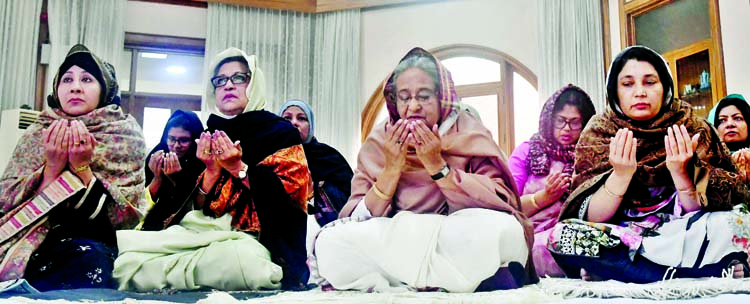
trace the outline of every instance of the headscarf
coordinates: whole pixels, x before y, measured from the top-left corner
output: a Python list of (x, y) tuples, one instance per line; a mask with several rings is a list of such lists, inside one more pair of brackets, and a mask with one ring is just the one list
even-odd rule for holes
[(658, 71), (668, 70), (666, 63), (659, 54), (645, 47), (633, 46), (622, 51), (612, 63), (607, 85), (608, 106), (604, 113), (594, 116), (583, 131), (576, 148), (575, 174), (572, 186), (573, 191), (564, 205), (560, 219), (575, 218), (584, 199), (597, 191), (612, 171), (612, 167), (609, 161), (609, 143), (619, 129), (628, 128), (637, 140), (637, 168), (621, 205), (635, 207), (647, 206), (651, 195), (648, 188), (661, 186), (674, 187), (671, 175), (666, 165), (666, 156), (664, 140), (668, 127), (675, 125), (684, 125), (690, 134), (700, 133), (699, 143), (690, 166), (697, 193), (704, 193), (706, 199), (699, 202), (706, 211), (730, 210), (732, 206), (746, 200), (748, 194), (746, 186), (740, 182), (728, 151), (719, 139), (713, 127), (705, 120), (693, 115), (691, 105), (672, 98), (673, 84), (671, 78), (661, 80), (667, 100), (657, 116), (645, 122), (632, 120), (620, 111), (616, 88), (617, 77), (627, 61), (637, 54), (650, 53), (650, 56), (640, 56), (637, 60), (649, 62)]
[(262, 110), (266, 104), (266, 90), (265, 77), (262, 71), (258, 66), (256, 55), (248, 55), (243, 51), (234, 47), (230, 47), (216, 55), (210, 65), (208, 72), (206, 92), (206, 97), (205, 101), (210, 113), (223, 118), (232, 118), (220, 112), (215, 103), (215, 89), (209, 80), (215, 76), (215, 71), (219, 68), (218, 64), (223, 60), (227, 58), (240, 56), (244, 58), (247, 62), (251, 78), (245, 92), (248, 102), (243, 112)]
[[(722, 109), (730, 105), (734, 106), (739, 110), (746, 122), (750, 117), (750, 105), (741, 94), (730, 94), (719, 101), (710, 111), (707, 119), (717, 130), (719, 127), (718, 115)], [(725, 143), (731, 152), (734, 152), (743, 148), (750, 148), (750, 135), (743, 141), (739, 142)]]
[[(438, 100), (440, 104), (440, 115), (438, 119), (438, 124), (441, 125), (444, 120), (448, 119), (451, 114), (456, 113), (456, 106), (458, 99), (450, 72), (434, 58), (432, 54), (421, 48), (413, 48), (404, 59), (415, 56), (431, 58), (436, 63), (439, 79), (439, 83), (443, 84), (436, 92)], [(395, 74), (392, 73), (387, 79), (383, 93), (386, 100), (386, 104), (391, 124), (394, 124), (400, 117), (397, 109), (396, 100), (396, 90), (394, 78)], [(454, 117), (458, 115), (454, 114)]]
[[(202, 123), (197, 115), (191, 111), (176, 110), (170, 117), (165, 127), (160, 141), (149, 153), (146, 160), (146, 182), (148, 185), (154, 176), (154, 173), (148, 168), (148, 164), (151, 157), (155, 152), (160, 151), (169, 152), (169, 147), (167, 141), (169, 131), (174, 127), (178, 127), (183, 128), (190, 133), (191, 140), (189, 148), (185, 154), (185, 156), (180, 159), (181, 166), (183, 169), (194, 164), (199, 166), (203, 164), (196, 156), (196, 145), (195, 140), (199, 138), (204, 129)], [(175, 121), (179, 120), (184, 120), (186, 125), (175, 125)]]
[(305, 102), (301, 100), (289, 100), (280, 107), (278, 113), (279, 116), (283, 116), (284, 111), (288, 108), (292, 106), (296, 106), (303, 110), (303, 112), (307, 115), (309, 124), (309, 132), (307, 136), (303, 141), (304, 144), (310, 143), (313, 139), (314, 135), (314, 127), (315, 125), (313, 112), (310, 106)]
[[(481, 184), (489, 190), (482, 193), (476, 193), (468, 204), (512, 214), (524, 228), (524, 232), (528, 248), (533, 248), (533, 226), (520, 211), (520, 201), (512, 175), (506, 164), (506, 160), (489, 131), (466, 111), (458, 111), (456, 106), (459, 102), (453, 82), (447, 69), (432, 54), (421, 48), (413, 48), (400, 61), (406, 60), (413, 56), (427, 57), (437, 65), (439, 82), (438, 94), (441, 116), (438, 126), (442, 148), (441, 155), (452, 169), (473, 172), (475, 165), (474, 161), (483, 160), (483, 166), (492, 167), (492, 173), (478, 173)], [(393, 216), (397, 211), (404, 210), (420, 213), (447, 214), (458, 210), (447, 210), (446, 197), (432, 180), (416, 154), (409, 153), (394, 197), (385, 214), (375, 216)], [(340, 214), (340, 217), (349, 216), (357, 205), (373, 185), (385, 166), (385, 162), (383, 150), (386, 139), (386, 130), (399, 119), (395, 106), (393, 75), (390, 75), (384, 87), (383, 93), (387, 100), (390, 119), (374, 128), (360, 150), (357, 171), (352, 182), (352, 195)], [(525, 268), (527, 272), (526, 283), (538, 281), (530, 254)]]
[(101, 88), (102, 88), (99, 102), (96, 108), (101, 108), (111, 104), (120, 105), (119, 87), (116, 78), (114, 67), (109, 63), (102, 60), (91, 52), (83, 44), (77, 44), (72, 47), (61, 65), (56, 72), (53, 84), (53, 92), (47, 98), (49, 108), (58, 109), (62, 107), (58, 95), (58, 88), (61, 77), (71, 67), (75, 65), (83, 69), (96, 78)]
[(204, 205), (204, 213), (218, 217), (226, 213), (233, 214), (232, 226), (241, 231), (260, 231), (261, 226), (272, 227), (272, 224), (257, 216), (256, 209), (271, 204), (291, 204), (302, 216), (306, 216), (307, 201), (312, 197), (312, 184), (299, 133), (289, 122), (273, 113), (263, 110), (266, 100), (263, 74), (258, 67), (256, 56), (249, 56), (237, 48), (230, 48), (218, 54), (208, 69), (215, 72), (224, 58), (242, 56), (248, 60), (252, 77), (247, 89), (248, 104), (242, 114), (230, 117), (220, 113), (215, 105), (215, 97), (212, 84), (208, 85), (208, 95), (213, 98), (208, 102), (212, 113), (207, 122), (207, 132), (224, 131), (232, 141), (239, 141), (242, 148), (242, 161), (248, 165), (247, 177), (254, 190), (249, 191), (224, 170), (214, 189), (216, 193), (209, 193), (217, 199)]
[[(572, 84), (568, 84), (553, 94), (545, 103), (541, 112), (539, 122), (539, 131), (533, 135), (530, 141), (530, 148), (527, 167), (533, 175), (538, 175), (545, 176), (549, 174), (551, 160), (561, 161), (565, 163), (562, 173), (573, 174), (573, 164), (575, 160), (575, 143), (568, 145), (562, 145), (558, 143), (554, 135), (555, 130), (554, 123), (554, 115), (555, 108), (558, 102), (566, 102), (559, 99), (564, 93), (570, 91), (575, 91), (585, 98), (581, 103), (583, 107), (589, 108), (589, 112), (594, 113), (594, 106), (588, 94), (580, 88)], [(582, 119), (582, 125), (586, 125), (591, 117), (586, 115), (581, 107), (577, 107)]]

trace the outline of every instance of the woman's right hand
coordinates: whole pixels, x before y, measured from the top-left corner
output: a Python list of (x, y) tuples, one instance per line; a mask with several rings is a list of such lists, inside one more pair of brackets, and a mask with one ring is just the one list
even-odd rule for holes
[(395, 124), (386, 130), (386, 138), (383, 149), (385, 160), (385, 171), (400, 172), (405, 164), (407, 148), (406, 140), (408, 135), (407, 120), (399, 119)]
[(614, 138), (611, 139), (610, 146), (609, 161), (613, 168), (613, 175), (629, 179), (631, 179), (637, 168), (636, 150), (637, 144), (637, 140), (633, 136), (633, 132), (626, 128), (618, 130)]
[(45, 151), (46, 165), (46, 171), (55, 176), (59, 175), (66, 168), (68, 161), (68, 149), (70, 134), (67, 120), (61, 119), (53, 122), (48, 128), (44, 129), (42, 133), (43, 139), (43, 146)]
[(742, 180), (746, 183), (750, 183), (750, 151), (747, 147), (734, 152), (731, 156), (733, 161)]
[(557, 201), (565, 192), (569, 188), (570, 184), (570, 175), (560, 172), (556, 172), (551, 174), (547, 177), (547, 181), (545, 187), (542, 191), (541, 195), (542, 197), (542, 201), (539, 205), (539, 207), (543, 207), (548, 205), (553, 202)]
[(221, 168), (212, 152), (212, 136), (210, 132), (206, 131), (201, 133), (200, 138), (196, 140), (197, 144), (197, 149), (196, 154), (197, 158), (201, 160), (206, 166), (206, 170), (213, 173), (218, 173), (221, 169)]
[(164, 150), (160, 150), (152, 154), (148, 164), (149, 168), (154, 174), (154, 178), (161, 178), (163, 173), (164, 157)]

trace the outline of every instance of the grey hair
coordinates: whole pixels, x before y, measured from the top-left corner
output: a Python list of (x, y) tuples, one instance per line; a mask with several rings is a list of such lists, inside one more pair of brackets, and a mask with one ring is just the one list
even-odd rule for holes
[(440, 85), (439, 81), (437, 65), (431, 58), (423, 56), (411, 56), (402, 61), (398, 64), (394, 70), (393, 75), (393, 83), (395, 84), (397, 79), (402, 73), (411, 68), (418, 68), (424, 72), (433, 79), (434, 85), (434, 90), (436, 91), (440, 89)]

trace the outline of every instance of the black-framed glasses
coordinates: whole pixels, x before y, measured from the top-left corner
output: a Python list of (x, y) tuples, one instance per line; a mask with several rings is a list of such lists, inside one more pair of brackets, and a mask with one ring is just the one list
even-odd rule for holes
[(191, 138), (189, 137), (177, 137), (168, 136), (167, 139), (167, 143), (171, 145), (177, 143), (178, 143), (183, 146), (186, 146), (190, 144), (191, 140)]
[(211, 82), (214, 88), (224, 87), (230, 80), (234, 85), (248, 83), (251, 78), (251, 72), (244, 73), (238, 72), (228, 77), (226, 76), (216, 76), (211, 78)]
[(571, 130), (581, 130), (583, 126), (581, 120), (575, 119), (567, 120), (558, 117), (554, 119), (554, 127), (558, 129), (564, 129), (566, 125), (570, 127)]

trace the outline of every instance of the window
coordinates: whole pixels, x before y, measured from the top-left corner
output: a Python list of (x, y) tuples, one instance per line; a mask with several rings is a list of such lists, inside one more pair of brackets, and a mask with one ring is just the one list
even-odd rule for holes
[(124, 110), (134, 116), (142, 127), (148, 150), (158, 144), (168, 119), (173, 111), (180, 109), (194, 112), (205, 121), (201, 114), (201, 97), (204, 93), (203, 73), (204, 59), (202, 46), (205, 42), (201, 39), (176, 38), (172, 37), (155, 37), (147, 35), (126, 33), (126, 45), (123, 51), (122, 62), (118, 77), (122, 94), (122, 105)]
[[(537, 131), (539, 114), (541, 107), (536, 86), (537, 78), (529, 69), (513, 58), (501, 52), (484, 47), (465, 45), (454, 45), (435, 49), (431, 51), (451, 73), (458, 96), (462, 102), (477, 109), (483, 123), (490, 131), (501, 149), (510, 154), (515, 147), (517, 141), (527, 140)], [(362, 138), (364, 140), (374, 124), (387, 119), (387, 111), (381, 94), (382, 84), (373, 94), (363, 111)]]

